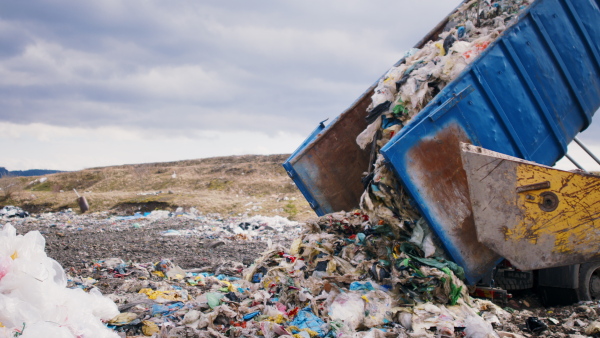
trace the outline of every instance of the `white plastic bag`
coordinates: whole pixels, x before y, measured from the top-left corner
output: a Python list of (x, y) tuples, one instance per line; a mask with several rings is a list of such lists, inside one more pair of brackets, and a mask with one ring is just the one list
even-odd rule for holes
[(115, 332), (107, 328), (101, 321), (110, 319), (119, 313), (116, 305), (109, 299), (101, 295), (99, 291), (94, 289), (88, 293), (80, 289), (66, 289), (66, 276), (60, 264), (47, 256), (44, 250), (45, 240), (39, 232), (35, 231), (17, 237), (15, 228), (7, 223), (0, 232), (0, 270), (2, 275), (0, 279), (0, 322), (4, 326), (3, 330), (13, 334), (22, 331), (21, 338), (46, 337), (53, 338), (90, 337), (109, 338), (118, 336)]
[(471, 315), (465, 319), (465, 333), (467, 338), (495, 338), (499, 337), (494, 330), (491, 324), (485, 321), (477, 315)]
[(392, 305), (392, 299), (387, 293), (379, 290), (375, 290), (366, 294), (363, 299), (366, 298), (365, 309), (365, 314), (364, 325), (371, 328), (372, 327), (383, 325), (392, 321), (392, 311), (391, 313)]
[(350, 292), (348, 293), (341, 293), (335, 297), (329, 308), (329, 317), (333, 320), (339, 320), (346, 324), (350, 329), (355, 330), (362, 324), (365, 318), (364, 315), (364, 302), (360, 295), (355, 293)]

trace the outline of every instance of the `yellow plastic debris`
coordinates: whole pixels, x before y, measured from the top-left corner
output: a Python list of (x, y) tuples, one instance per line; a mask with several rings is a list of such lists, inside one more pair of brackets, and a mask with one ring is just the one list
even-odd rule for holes
[(435, 46), (440, 50), (440, 54), (441, 56), (445, 56), (446, 54), (446, 52), (444, 48), (442, 43), (441, 42), (437, 42), (436, 44), (435, 42)]
[(153, 271), (152, 273), (160, 277), (163, 277), (164, 279), (165, 275), (162, 271)]
[(269, 288), (271, 284), (276, 284), (280, 282), (280, 279), (277, 275), (276, 277), (264, 278), (263, 279), (263, 286), (266, 290), (267, 289)]
[(149, 288), (144, 288), (139, 291), (139, 293), (147, 294), (148, 298), (155, 300), (160, 297), (160, 298), (168, 300), (179, 301), (184, 301), (188, 299), (183, 298), (181, 294), (176, 290), (167, 290), (165, 291), (153, 290)]
[(286, 322), (287, 320), (283, 315), (279, 314), (278, 315), (274, 317), (270, 317), (265, 320), (268, 321), (273, 322), (277, 324), (282, 324)]
[[(296, 326), (290, 326), (286, 328), (289, 331), (303, 331), (307, 332), (310, 336), (310, 337), (314, 337), (318, 336), (318, 333), (315, 331), (311, 330), (307, 328), (303, 329), (301, 329)], [(299, 334), (293, 334), (293, 337), (303, 338), (303, 336)]]
[(142, 333), (146, 336), (151, 336), (155, 334), (160, 332), (160, 329), (157, 324), (153, 322), (148, 320), (143, 320), (145, 321), (142, 321), (143, 326), (142, 327)]
[(112, 325), (119, 326), (126, 325), (131, 322), (137, 318), (137, 313), (125, 312), (117, 315), (111, 319), (108, 323)]
[(236, 289), (230, 282), (226, 281), (222, 280), (224, 281), (221, 281), (221, 283), (226, 285), (227, 286), (229, 291), (231, 292), (235, 292), (236, 290)]

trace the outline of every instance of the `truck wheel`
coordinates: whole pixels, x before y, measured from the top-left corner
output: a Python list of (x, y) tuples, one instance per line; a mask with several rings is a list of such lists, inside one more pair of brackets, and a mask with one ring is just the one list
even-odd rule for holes
[(579, 288), (578, 292), (580, 301), (585, 301), (600, 300), (600, 262), (593, 262), (581, 265), (579, 273)]

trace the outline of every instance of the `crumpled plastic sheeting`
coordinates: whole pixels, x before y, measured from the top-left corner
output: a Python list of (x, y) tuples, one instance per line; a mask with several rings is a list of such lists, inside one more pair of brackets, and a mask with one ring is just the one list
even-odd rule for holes
[(296, 333), (305, 330), (312, 336), (316, 335), (323, 336), (328, 331), (327, 329), (328, 325), (321, 319), (312, 313), (312, 309), (308, 307), (299, 311), (294, 320), (290, 322), (290, 325), (292, 333)]
[(105, 327), (100, 320), (109, 320), (119, 313), (115, 304), (107, 298), (103, 297), (97, 289), (93, 289), (88, 293), (80, 289), (68, 289), (66, 276), (61, 266), (55, 261), (47, 256), (44, 251), (45, 241), (41, 234), (37, 231), (17, 236), (15, 228), (9, 223), (4, 225), (0, 233), (0, 336), (6, 337), (21, 333), (20, 337), (119, 337), (115, 332)]

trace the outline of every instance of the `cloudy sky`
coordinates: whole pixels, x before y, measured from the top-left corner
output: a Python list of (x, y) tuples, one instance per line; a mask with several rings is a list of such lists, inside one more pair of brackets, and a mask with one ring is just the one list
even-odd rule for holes
[[(267, 0), (263, 1), (119, 0), (88, 1), (70, 0), (5, 0), (0, 2), (0, 143), (2, 147), (1, 165), (12, 171), (36, 168), (74, 170), (90, 167), (131, 163), (157, 162), (241, 154), (291, 153), (321, 120), (335, 117), (346, 108), (402, 55), (458, 4), (460, 0), (381, 0), (371, 1), (343, 0), (315, 1)], [(581, 138), (600, 150), (599, 127), (594, 123)]]

